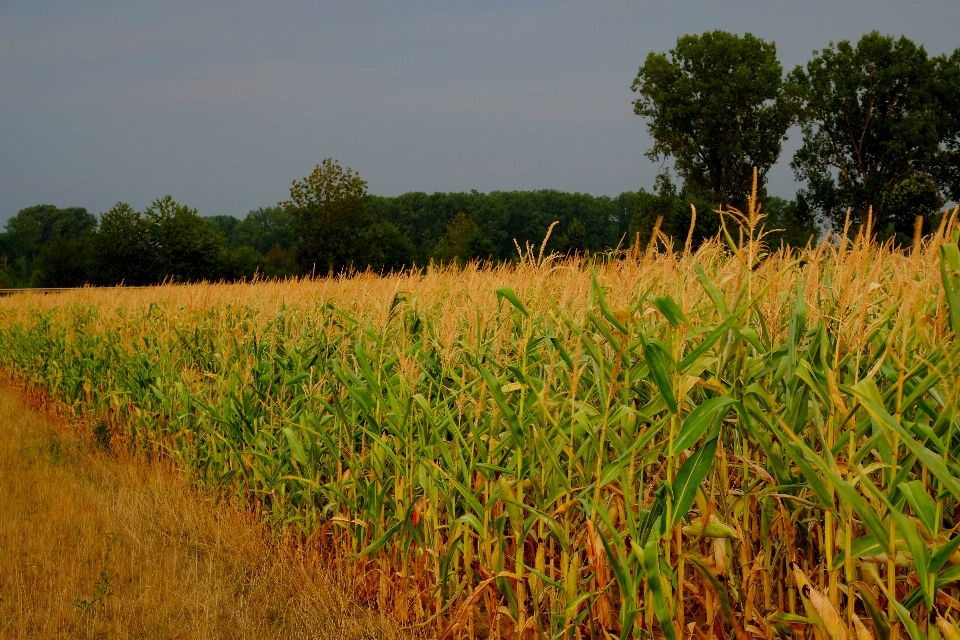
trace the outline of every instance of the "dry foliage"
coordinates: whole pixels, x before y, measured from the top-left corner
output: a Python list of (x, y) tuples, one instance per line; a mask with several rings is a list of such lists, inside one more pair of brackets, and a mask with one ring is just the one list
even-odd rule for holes
[(169, 464), (102, 452), (94, 443), (32, 411), (10, 387), (0, 387), (0, 580), (0, 636), (7, 638), (329, 638), (337, 640), (398, 637), (381, 619), (351, 602), (318, 560), (283, 543), (236, 509), (208, 498), (192, 488)]

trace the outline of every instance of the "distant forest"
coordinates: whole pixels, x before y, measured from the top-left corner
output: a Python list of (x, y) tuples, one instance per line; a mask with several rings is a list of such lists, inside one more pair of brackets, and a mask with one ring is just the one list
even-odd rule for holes
[[(308, 274), (327, 275), (327, 265), (302, 252), (295, 217), (281, 206), (256, 209), (241, 219), (228, 215), (204, 216), (168, 197), (157, 200), (141, 214), (122, 202), (98, 218), (84, 209), (38, 205), (23, 209), (7, 222), (6, 231), (0, 234), (0, 287), (65, 287), (89, 285), (145, 285), (168, 281), (232, 281), (255, 276), (277, 278)], [(642, 191), (622, 193), (615, 198), (546, 190), (525, 192), (409, 193), (397, 197), (365, 196), (363, 205), (367, 226), (350, 233), (352, 250), (335, 264), (335, 272), (370, 269), (386, 272), (434, 262), (505, 261), (517, 258), (516, 242), (523, 248), (528, 242), (539, 248), (551, 223), (557, 221), (546, 250), (568, 254), (594, 253), (631, 246), (639, 233), (643, 242), (648, 240), (652, 219), (673, 209), (680, 213), (689, 212), (689, 203), (679, 196), (665, 198)], [(769, 197), (766, 207), (775, 226), (787, 227), (797, 203)], [(703, 203), (694, 242), (713, 236), (718, 228), (710, 203)], [(805, 244), (813, 234), (794, 230), (776, 237), (792, 244)], [(677, 232), (685, 238), (687, 227)]]
[[(545, 248), (552, 253), (588, 255), (648, 243), (656, 230), (681, 247), (690, 233), (694, 247), (717, 234), (722, 221), (718, 210), (745, 209), (756, 179), (769, 246), (803, 246), (830, 230), (868, 226), (876, 239), (909, 245), (917, 232), (930, 233), (947, 200), (960, 201), (960, 52), (932, 57), (909, 39), (869, 33), (854, 44), (846, 40), (823, 48), (806, 64), (784, 74), (774, 44), (753, 36), (716, 31), (680, 37), (674, 50), (649, 53), (633, 83), (635, 113), (645, 119), (653, 144), (645, 156), (664, 167), (651, 188), (609, 197), (549, 190), (479, 193), (408, 193), (395, 197), (370, 196), (360, 175), (328, 158), (290, 188), (290, 200), (250, 212), (243, 220), (227, 215), (206, 216), (166, 195), (140, 213), (122, 201), (98, 218), (83, 208), (36, 205), (19, 211), (0, 234), (0, 287), (47, 287), (213, 281), (347, 273), (368, 270), (388, 272), (436, 262), (503, 261), (517, 258), (517, 246), (540, 245), (552, 224), (557, 223)], [(791, 200), (768, 196), (767, 173), (778, 160), (789, 128), (799, 126), (803, 142), (789, 163), (802, 187)]]

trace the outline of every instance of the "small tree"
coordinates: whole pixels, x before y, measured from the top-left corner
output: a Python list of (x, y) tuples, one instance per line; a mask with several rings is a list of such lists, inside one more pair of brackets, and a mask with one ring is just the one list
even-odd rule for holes
[(777, 197), (769, 197), (762, 205), (762, 211), (768, 216), (763, 222), (765, 229), (769, 232), (766, 238), (767, 245), (776, 250), (782, 245), (793, 247), (802, 248), (811, 242), (816, 243), (819, 233), (813, 212), (802, 191), (794, 199), (790, 201)]
[(119, 202), (109, 211), (102, 215), (98, 231), (90, 237), (89, 260), (89, 274), (94, 283), (102, 285), (116, 285), (122, 283), (133, 286), (152, 284), (156, 278), (156, 258), (155, 251), (148, 238), (148, 222), (127, 203)]
[(416, 250), (411, 240), (394, 225), (388, 222), (379, 222), (368, 226), (363, 234), (363, 245), (362, 262), (374, 271), (382, 273), (399, 271), (413, 266)]
[(558, 247), (559, 251), (569, 256), (578, 255), (584, 255), (587, 251), (587, 246), (588, 236), (586, 228), (578, 218), (574, 218), (564, 233), (558, 240)]
[(474, 221), (465, 212), (460, 212), (450, 220), (445, 233), (434, 248), (433, 257), (441, 262), (448, 262), (455, 261), (462, 264), (471, 260), (489, 260), (495, 254), (496, 250), (493, 244)]
[(155, 256), (156, 274), (160, 279), (171, 278), (175, 281), (192, 281), (221, 278), (222, 255), (226, 239), (197, 214), (197, 210), (177, 203), (169, 195), (154, 202), (145, 212), (147, 227), (147, 237)]
[(320, 264), (327, 266), (327, 276), (332, 277), (336, 270), (352, 266), (357, 256), (363, 230), (373, 222), (364, 210), (367, 183), (348, 167), (345, 172), (334, 159), (328, 158), (316, 167), (312, 173), (301, 181), (293, 181), (290, 191), (290, 199), (280, 205), (294, 218), (294, 230), (299, 239), (297, 252), (303, 266)]
[(265, 271), (266, 275), (277, 278), (283, 278), (295, 275), (300, 271), (294, 248), (285, 248), (278, 242), (267, 252), (266, 257), (267, 265)]
[(35, 284), (42, 287), (77, 287), (82, 286), (89, 281), (87, 267), (87, 260), (84, 244), (80, 239), (60, 237), (55, 239), (40, 250), (35, 262)]
[[(96, 228), (97, 218), (82, 207), (59, 208), (53, 205), (43, 204), (22, 209), (6, 223), (6, 232), (0, 235), (0, 262), (7, 273), (7, 280), (24, 286), (41, 282), (50, 282), (49, 277), (34, 273), (35, 261), (47, 246), (56, 243), (58, 248), (49, 249), (45, 252), (44, 269), (51, 274), (55, 268), (52, 262), (57, 260), (59, 250), (71, 252), (61, 255), (64, 260), (79, 260), (87, 233)], [(56, 242), (60, 240), (73, 242)]]
[[(657, 177), (655, 184), (655, 193), (650, 193), (642, 189), (638, 192), (628, 233), (628, 240), (631, 245), (639, 240), (641, 251), (649, 245), (656, 222), (660, 218), (659, 232), (673, 240), (677, 248), (684, 246), (685, 241), (690, 232), (691, 221), (695, 224), (691, 238), (692, 248), (696, 248), (706, 239), (714, 237), (720, 230), (720, 216), (716, 213), (717, 202), (706, 197), (696, 195), (685, 187), (679, 194), (666, 172)], [(691, 204), (695, 206), (697, 211), (696, 220), (692, 218)]]

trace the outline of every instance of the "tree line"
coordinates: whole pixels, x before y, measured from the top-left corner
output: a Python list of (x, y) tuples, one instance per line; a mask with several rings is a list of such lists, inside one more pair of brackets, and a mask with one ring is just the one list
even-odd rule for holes
[[(811, 61), (785, 74), (773, 44), (754, 36), (715, 31), (680, 37), (674, 50), (649, 54), (633, 82), (635, 113), (644, 118), (654, 143), (646, 156), (664, 166), (652, 187), (611, 197), (548, 190), (480, 193), (408, 193), (395, 197), (371, 196), (361, 175), (329, 158), (291, 186), (289, 200), (251, 212), (243, 219), (222, 215), (207, 217), (167, 195), (140, 212), (121, 202), (98, 218), (84, 209), (39, 205), (19, 211), (0, 234), (0, 286), (144, 285), (153, 283), (332, 274), (353, 270), (393, 271), (434, 261), (509, 260), (529, 243), (538, 247), (551, 223), (558, 222), (546, 249), (568, 254), (596, 252), (648, 242), (654, 228), (682, 243), (691, 229), (691, 203), (698, 210), (691, 238), (695, 246), (718, 232), (721, 208), (745, 208), (756, 168), (770, 245), (804, 246), (826, 230), (865, 224), (869, 215), (877, 239), (910, 243), (918, 215), (928, 233), (947, 199), (960, 200), (960, 52), (932, 57), (909, 39), (869, 33), (855, 44), (845, 40), (815, 53)], [(803, 142), (790, 163), (802, 187), (791, 201), (766, 195), (767, 172), (779, 159), (787, 131), (799, 125)]]

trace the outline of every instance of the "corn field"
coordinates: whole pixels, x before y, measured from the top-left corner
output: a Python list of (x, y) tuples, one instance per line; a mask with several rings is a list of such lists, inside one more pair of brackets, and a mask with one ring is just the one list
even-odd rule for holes
[(343, 560), (358, 596), (418, 634), (454, 638), (679, 638), (960, 639), (960, 264), (956, 210), (935, 235), (903, 250), (845, 234), (801, 253), (765, 249), (754, 206), (736, 229), (694, 251), (659, 245), (604, 261), (556, 260), (527, 248), (520, 263), (495, 267), (437, 268), (397, 275), (230, 285), (192, 285), (11, 296), (0, 300), (0, 364), (7, 374), (90, 424), (102, 421), (131, 448), (166, 454), (215, 489), (243, 501), (279, 528), (294, 531)]

